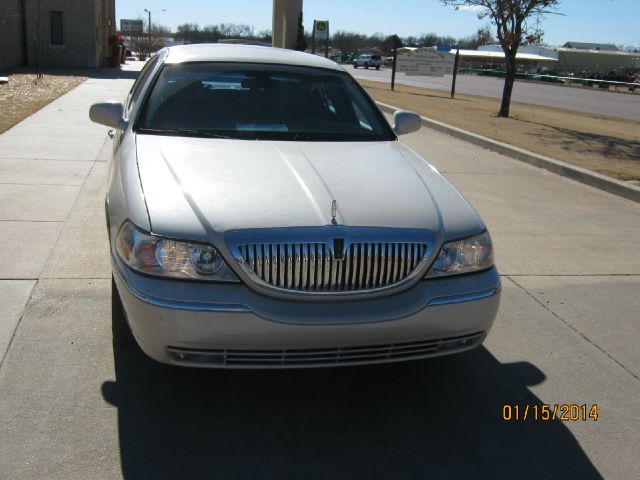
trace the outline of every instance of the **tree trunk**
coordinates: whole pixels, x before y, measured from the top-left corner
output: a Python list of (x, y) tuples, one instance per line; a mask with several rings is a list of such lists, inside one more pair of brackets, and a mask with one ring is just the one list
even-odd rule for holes
[(36, 44), (37, 66), (37, 79), (42, 79), (42, 50), (41, 25), (41, 0), (38, 0), (38, 4), (36, 26)]
[(21, 19), (22, 41), (22, 62), (23, 66), (27, 67), (29, 63), (28, 56), (28, 40), (27, 23), (27, 19), (26, 0), (20, 0), (20, 15)]
[(509, 116), (511, 98), (513, 87), (515, 81), (516, 67), (516, 58), (515, 53), (505, 52), (505, 64), (506, 72), (502, 100), (500, 110), (498, 113), (498, 117), (508, 118)]

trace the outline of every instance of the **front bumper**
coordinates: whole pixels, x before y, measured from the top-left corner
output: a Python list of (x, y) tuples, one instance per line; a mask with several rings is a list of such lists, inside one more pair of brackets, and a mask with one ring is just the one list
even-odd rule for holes
[(481, 344), (492, 325), (498, 309), (501, 284), (496, 268), (470, 275), (425, 280), (400, 293), (368, 300), (315, 301), (296, 301), (276, 299), (259, 294), (241, 284), (216, 284), (168, 280), (139, 275), (115, 260), (114, 276), (130, 327), (140, 346), (147, 355), (163, 363), (203, 367), (248, 368), (318, 367), (390, 362), (428, 357), (464, 351)]

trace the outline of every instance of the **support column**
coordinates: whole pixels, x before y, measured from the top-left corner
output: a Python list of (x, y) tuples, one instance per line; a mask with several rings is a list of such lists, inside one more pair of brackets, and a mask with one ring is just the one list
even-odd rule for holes
[(273, 39), (271, 44), (275, 47), (292, 49), (296, 46), (297, 28), (297, 24), (300, 13), (302, 10), (302, 0), (273, 0), (273, 10), (272, 33)]

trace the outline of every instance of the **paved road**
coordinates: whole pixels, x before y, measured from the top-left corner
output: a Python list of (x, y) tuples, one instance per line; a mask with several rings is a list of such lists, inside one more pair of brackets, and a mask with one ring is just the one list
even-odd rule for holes
[[(637, 447), (640, 443), (640, 352), (638, 348), (640, 297), (640, 256), (633, 254), (640, 232), (640, 205), (630, 202), (427, 130), (406, 137), (407, 143), (430, 159), (477, 207), (493, 233), (504, 290), (500, 313), (485, 346), (471, 353), (409, 365), (305, 372), (223, 372), (166, 368), (133, 351), (111, 350), (110, 260), (104, 227), (103, 204), (109, 149), (104, 128), (88, 123), (87, 108), (95, 100), (123, 97), (132, 80), (94, 77), (0, 137), (0, 393), (0, 479), (289, 478), (448, 478), (617, 479), (640, 478)], [(535, 405), (560, 403), (599, 404), (598, 422), (505, 422), (501, 419), (503, 404)]]
[[(515, 101), (548, 106), (583, 112), (612, 116), (632, 120), (640, 121), (640, 95), (610, 92), (594, 89), (584, 89), (565, 86), (544, 84), (524, 81), (516, 81), (512, 99)], [(496, 98), (502, 98), (503, 79), (473, 75), (458, 75), (456, 86), (456, 92)], [(396, 82), (411, 85), (451, 91), (451, 76), (439, 77), (422, 77), (408, 76), (399, 72), (396, 76)], [(357, 78), (390, 82), (391, 76), (391, 69), (383, 69), (379, 71), (360, 69), (354, 70), (351, 66), (345, 65), (346, 70)]]

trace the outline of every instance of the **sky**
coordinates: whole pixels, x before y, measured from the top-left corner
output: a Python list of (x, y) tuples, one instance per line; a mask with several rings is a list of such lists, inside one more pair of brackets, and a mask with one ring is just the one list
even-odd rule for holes
[[(444, 6), (437, 0), (303, 0), (304, 26), (307, 31), (311, 30), (314, 19), (329, 20), (330, 32), (345, 30), (368, 34), (379, 32), (388, 35), (395, 33), (402, 37), (434, 32), (443, 36), (464, 37), (472, 34), (489, 23), (488, 19), (478, 20), (476, 12), (457, 10)], [(556, 14), (547, 16), (541, 20), (541, 26), (545, 33), (544, 42), (553, 45), (561, 45), (569, 41), (595, 42), (640, 47), (640, 0), (561, 0)], [(152, 23), (158, 22), (172, 29), (183, 23), (196, 23), (202, 26), (221, 23), (242, 23), (254, 26), (258, 30), (271, 29), (272, 13), (272, 0), (116, 0), (116, 16), (118, 21), (123, 18), (130, 19), (146, 17), (145, 8), (152, 10)]]

